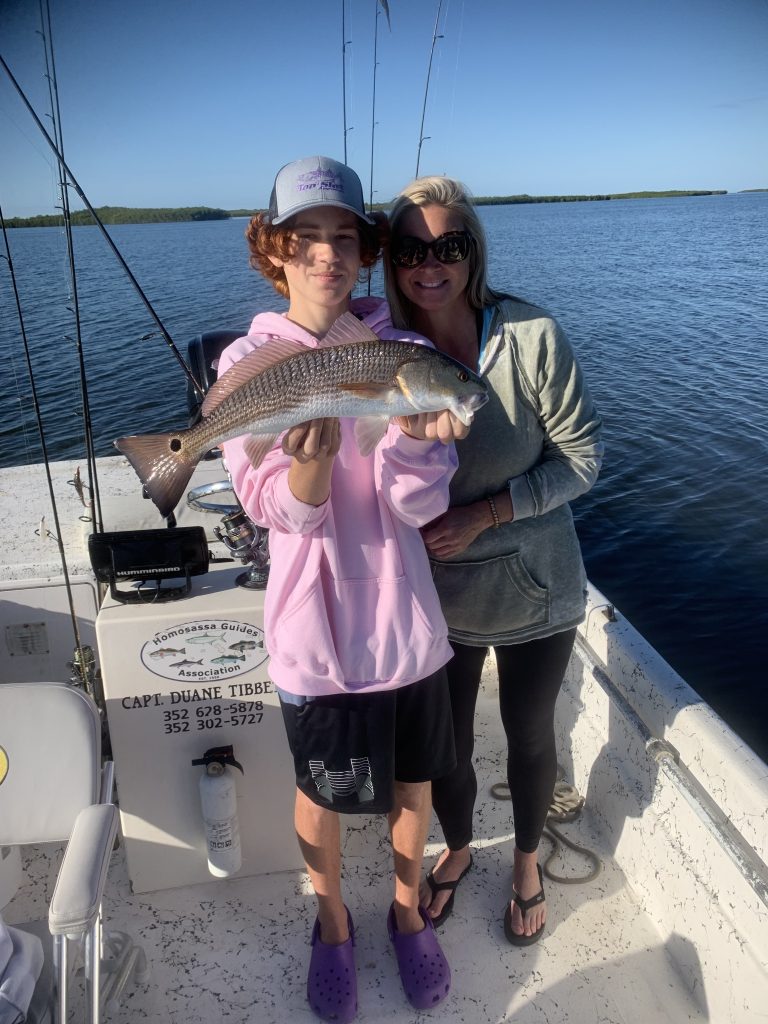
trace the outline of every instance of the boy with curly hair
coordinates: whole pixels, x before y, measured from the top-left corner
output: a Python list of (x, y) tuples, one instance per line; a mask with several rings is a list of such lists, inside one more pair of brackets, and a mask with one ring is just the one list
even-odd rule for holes
[[(265, 599), (264, 623), (271, 676), (277, 688), (296, 771), (295, 827), (318, 903), (307, 988), (309, 1003), (320, 1019), (351, 1022), (357, 1010), (353, 921), (341, 894), (340, 813), (388, 813), (394, 856), (394, 899), (386, 919), (406, 995), (417, 1009), (435, 1006), (449, 993), (450, 971), (429, 918), (419, 904), (419, 879), (430, 814), (431, 780), (452, 770), (455, 760), (445, 669), (451, 651), (419, 529), (446, 511), (456, 458), (452, 440), (467, 430), (447, 411), (393, 421), (372, 454), (361, 455), (354, 437), (354, 420), (326, 418), (290, 428), (255, 469), (244, 449), (245, 437), (224, 443), (224, 454), (238, 498), (254, 521), (270, 530), (271, 569)], [(310, 157), (286, 165), (277, 173), (268, 212), (252, 218), (247, 231), (251, 262), (289, 302), (287, 313), (257, 314), (247, 335), (226, 348), (219, 363), (220, 375), (251, 351), (282, 337), (316, 348), (339, 316), (349, 310), (383, 340), (425, 341), (420, 336), (392, 328), (387, 302), (377, 298), (350, 299), (361, 269), (375, 264), (386, 236), (386, 217), (366, 214), (360, 181), (352, 169), (327, 157)]]

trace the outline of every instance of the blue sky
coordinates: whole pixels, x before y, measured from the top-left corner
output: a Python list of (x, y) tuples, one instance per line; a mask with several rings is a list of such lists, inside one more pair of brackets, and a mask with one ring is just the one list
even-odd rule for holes
[[(579, 194), (689, 188), (740, 190), (768, 186), (768, 0), (580, 0), (443, 0), (425, 122), (420, 173), (446, 173), (464, 180), (475, 194)], [(284, 162), (317, 152), (343, 159), (341, 0), (130, 0), (50, 0), (66, 158), (92, 205), (258, 207), (266, 204), (275, 172)], [(379, 17), (373, 201), (387, 201), (414, 175), (428, 62), (438, 0), (390, 0), (391, 28)], [(0, 204), (6, 217), (51, 212), (57, 197), (52, 156), (0, 70)], [(348, 161), (361, 176), (367, 197), (370, 189), (372, 59), (376, 0), (346, 0)], [(37, 0), (1, 0), (0, 51), (39, 113), (48, 110)]]

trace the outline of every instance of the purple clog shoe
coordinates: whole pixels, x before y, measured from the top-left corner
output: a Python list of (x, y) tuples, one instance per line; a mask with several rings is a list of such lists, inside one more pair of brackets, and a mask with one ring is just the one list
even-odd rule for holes
[(339, 945), (326, 944), (321, 939), (319, 918), (315, 923), (311, 939), (312, 951), (307, 982), (307, 997), (312, 1010), (320, 1019), (338, 1024), (350, 1024), (357, 1012), (357, 988), (354, 955), (354, 926), (348, 910), (349, 939)]
[(428, 1009), (436, 1006), (444, 1000), (450, 990), (451, 980), (450, 968), (440, 946), (431, 920), (422, 907), (417, 908), (425, 924), (424, 930), (414, 934), (403, 934), (398, 931), (393, 904), (390, 909), (387, 921), (388, 932), (394, 947), (403, 988), (411, 1005), (418, 1009)]

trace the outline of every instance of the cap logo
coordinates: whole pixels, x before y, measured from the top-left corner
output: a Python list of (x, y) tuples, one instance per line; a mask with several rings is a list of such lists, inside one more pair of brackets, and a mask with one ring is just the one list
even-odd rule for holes
[(341, 193), (345, 190), (341, 175), (330, 170), (320, 168), (299, 175), (297, 179), (297, 191), (304, 192), (318, 189), (334, 191)]
[(278, 225), (300, 212), (321, 206), (336, 206), (350, 211), (366, 223), (374, 226), (376, 220), (366, 214), (361, 184), (358, 177), (352, 169), (329, 157), (318, 156), (305, 158), (285, 165), (276, 176), (269, 203), (269, 219), (272, 224)]

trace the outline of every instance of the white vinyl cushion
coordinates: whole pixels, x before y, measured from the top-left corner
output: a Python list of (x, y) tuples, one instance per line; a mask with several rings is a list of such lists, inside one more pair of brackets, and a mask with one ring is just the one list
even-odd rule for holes
[(84, 809), (77, 818), (58, 876), (49, 911), (49, 928), (52, 935), (82, 933), (88, 930), (94, 922), (100, 906), (118, 823), (118, 812), (114, 804), (99, 804)]
[(82, 691), (60, 683), (0, 683), (0, 846), (68, 840), (79, 811), (98, 800), (101, 768), (101, 723), (94, 702)]

